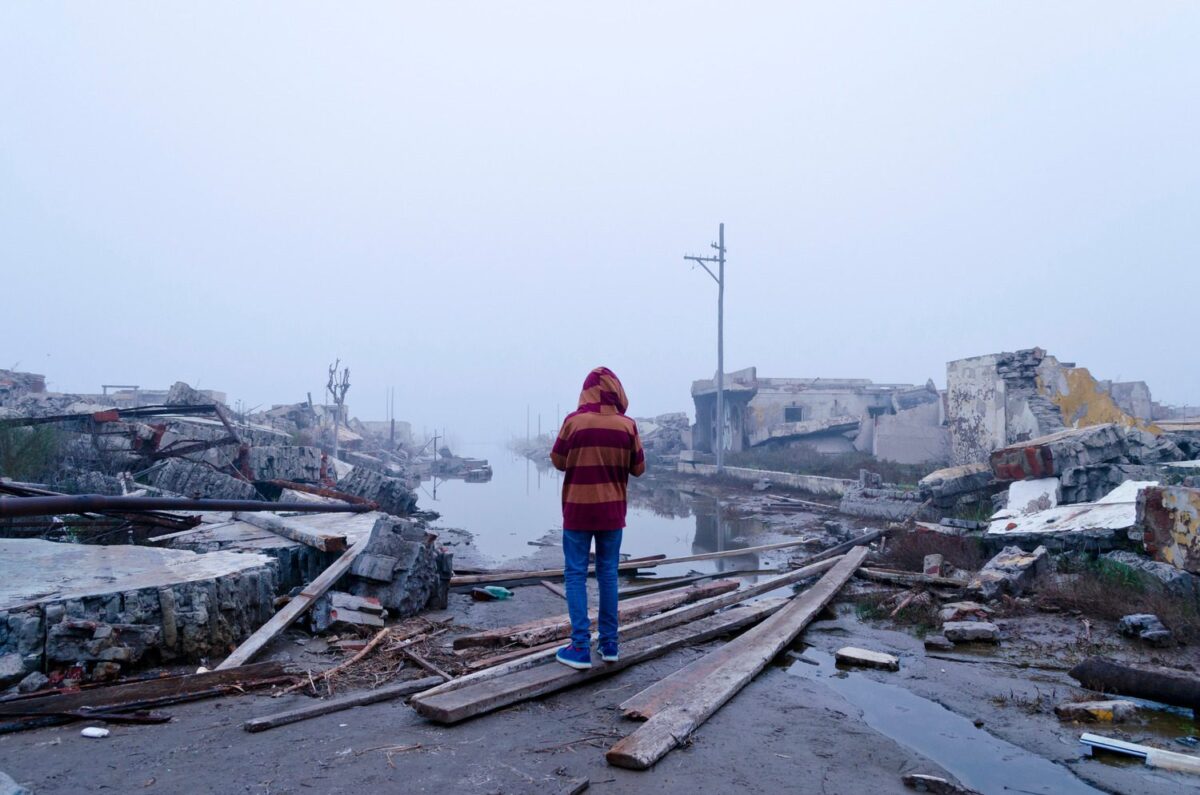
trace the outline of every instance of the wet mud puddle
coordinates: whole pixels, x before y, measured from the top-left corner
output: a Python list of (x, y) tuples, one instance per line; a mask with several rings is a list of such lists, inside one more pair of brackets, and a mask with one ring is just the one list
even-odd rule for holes
[(878, 732), (926, 757), (954, 775), (965, 785), (987, 795), (1004, 795), (1008, 793), (1033, 793), (1037, 795), (1101, 795), (1101, 791), (1089, 786), (1064, 767), (996, 737), (959, 715), (900, 686), (879, 682), (857, 673), (839, 670), (832, 655), (808, 647), (803, 656), (818, 665), (796, 662), (787, 668), (788, 673), (821, 682), (861, 711), (865, 722)]

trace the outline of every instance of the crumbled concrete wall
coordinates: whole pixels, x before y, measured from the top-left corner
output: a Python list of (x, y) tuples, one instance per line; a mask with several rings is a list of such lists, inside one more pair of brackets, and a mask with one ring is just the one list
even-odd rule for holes
[(1194, 574), (1200, 574), (1200, 489), (1181, 486), (1162, 486), (1143, 489), (1139, 494), (1137, 509), (1137, 526), (1142, 534), (1142, 541), (1147, 552), (1153, 558)]
[(942, 407), (940, 401), (900, 411), (893, 415), (883, 415), (874, 420), (872, 453), (877, 459), (905, 464), (946, 463), (950, 460), (950, 441), (949, 430), (941, 424)]
[[(950, 428), (952, 463), (963, 464), (986, 460), (991, 451), (1014, 443), (1048, 435), (1062, 429), (1112, 423), (1145, 429), (1157, 435), (1160, 431), (1148, 421), (1150, 401), (1148, 386), (1140, 382), (1115, 383), (1096, 380), (1087, 369), (1062, 363), (1038, 347), (953, 361), (947, 364), (948, 422)], [(1131, 413), (1130, 408), (1145, 414)]]
[[(27, 578), (2, 584), (4, 609), (0, 611), (0, 655), (19, 653), (28, 672), (75, 662), (113, 662), (125, 665), (148, 661), (175, 660), (197, 661), (203, 657), (224, 655), (274, 614), (275, 574), (266, 557), (250, 553), (218, 553), (214, 556), (199, 556), (175, 550), (143, 547), (91, 547), (37, 540), (3, 540), (5, 577), (21, 567), (36, 570), (43, 581)], [(56, 564), (64, 573), (55, 575)]]
[(1161, 467), (1154, 465), (1104, 463), (1066, 468), (1061, 477), (1061, 495), (1063, 504), (1087, 503), (1096, 501), (1127, 480), (1142, 481), (1153, 481), (1162, 477)]
[(867, 488), (856, 486), (846, 492), (839, 503), (839, 511), (844, 514), (860, 517), (888, 521), (925, 520), (934, 520), (938, 518), (938, 513), (922, 495), (919, 491), (884, 488)]
[(319, 448), (308, 446), (293, 446), (274, 445), (261, 447), (250, 447), (247, 456), (247, 463), (252, 479), (262, 481), (279, 479), (297, 482), (316, 483), (320, 480), (321, 452)]

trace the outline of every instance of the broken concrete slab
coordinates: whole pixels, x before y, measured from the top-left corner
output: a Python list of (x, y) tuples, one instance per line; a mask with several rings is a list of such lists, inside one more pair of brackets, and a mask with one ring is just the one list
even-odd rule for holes
[(1118, 629), (1121, 634), (1130, 637), (1139, 639), (1151, 645), (1162, 647), (1169, 645), (1172, 638), (1171, 632), (1155, 614), (1131, 614), (1122, 617), (1118, 623)]
[(1128, 537), (1129, 532), (1138, 522), (1138, 496), (1141, 491), (1157, 484), (1138, 481), (1126, 481), (1093, 504), (1063, 505), (1026, 515), (1001, 515), (989, 523), (988, 536), (1019, 537), (1034, 537), (1045, 534), (1085, 533), (1096, 540), (1098, 546)]
[(972, 578), (967, 587), (968, 591), (978, 594), (989, 601), (1003, 594), (1018, 596), (1025, 592), (1042, 573), (1048, 557), (1048, 551), (1045, 546), (1039, 546), (1030, 554), (1016, 546), (1008, 546), (993, 558)]
[(992, 520), (1014, 516), (1028, 515), (1053, 508), (1059, 504), (1060, 490), (1060, 482), (1058, 478), (1042, 478), (1014, 482), (1009, 485), (1005, 509), (992, 516)]
[(845, 665), (875, 668), (892, 671), (899, 671), (899, 658), (893, 655), (854, 647), (844, 647), (836, 651), (835, 658), (837, 663)]
[(1070, 468), (1110, 463), (1131, 464), (1151, 464), (1183, 460), (1186, 456), (1170, 439), (1139, 428), (1112, 423), (1072, 428), (1007, 446), (992, 452), (989, 459), (992, 470), (998, 480), (1010, 481), (1061, 476)]
[(1134, 702), (1123, 700), (1104, 700), (1103, 701), (1069, 702), (1055, 706), (1055, 713), (1060, 719), (1084, 722), (1123, 722), (1132, 718), (1136, 717), (1138, 707)]
[(1142, 555), (1125, 550), (1118, 550), (1103, 554), (1101, 558), (1131, 568), (1158, 583), (1169, 593), (1186, 598), (1200, 598), (1200, 576), (1196, 575), (1175, 567), (1168, 563), (1152, 560)]
[(1158, 482), (1162, 480), (1165, 468), (1160, 465), (1146, 465), (1109, 463), (1072, 467), (1065, 470), (1061, 477), (1061, 503), (1070, 504), (1096, 502), (1126, 481)]
[(960, 621), (945, 623), (942, 628), (944, 637), (952, 643), (975, 642), (983, 642), (998, 643), (1000, 639), (1000, 631), (998, 626), (990, 622)]
[(339, 479), (337, 486), (338, 490), (347, 494), (364, 498), (375, 502), (384, 513), (401, 516), (411, 513), (416, 508), (416, 496), (401, 479), (385, 475), (358, 465), (346, 477)]
[(161, 659), (193, 659), (223, 653), (267, 620), (273, 612), (274, 572), (265, 555), (218, 552), (202, 555), (187, 551), (140, 546), (107, 546), (66, 544), (30, 539), (0, 539), (0, 654), (15, 653), (22, 656), (27, 671), (55, 662), (136, 662), (152, 650)]
[(251, 483), (220, 472), (208, 465), (177, 458), (172, 458), (164, 462), (146, 477), (146, 481), (153, 487), (184, 496), (211, 499), (227, 499), (248, 500), (261, 499), (260, 495)]
[(988, 463), (972, 463), (941, 469), (931, 473), (920, 480), (918, 486), (922, 493), (927, 494), (933, 503), (940, 507), (950, 507), (963, 495), (978, 493), (990, 493), (997, 481)]

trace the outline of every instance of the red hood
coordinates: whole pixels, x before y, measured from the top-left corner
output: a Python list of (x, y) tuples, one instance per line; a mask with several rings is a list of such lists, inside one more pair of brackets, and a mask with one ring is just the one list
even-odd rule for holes
[(605, 367), (597, 367), (590, 372), (584, 382), (579, 401), (578, 410), (592, 412), (625, 414), (628, 407), (628, 401), (621, 382), (613, 372)]

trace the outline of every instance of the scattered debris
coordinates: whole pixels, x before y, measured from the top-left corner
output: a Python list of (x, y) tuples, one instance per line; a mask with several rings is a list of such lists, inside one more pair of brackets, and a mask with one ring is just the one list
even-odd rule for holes
[(420, 679), (404, 681), (349, 695), (323, 700), (317, 703), (265, 716), (250, 719), (244, 722), (243, 727), (246, 732), (258, 732), (284, 725), (364, 705), (395, 699), (425, 690), (441, 682), (441, 677), (428, 677)]
[(88, 727), (83, 729), (82, 729), (80, 733), (83, 737), (96, 739), (109, 737), (110, 732), (108, 729), (99, 727)]
[(1089, 733), (1081, 735), (1080, 741), (1089, 755), (1095, 750), (1100, 750), (1143, 758), (1146, 766), (1188, 773), (1200, 773), (1200, 757), (1164, 750)]
[(955, 644), (943, 635), (927, 635), (924, 639), (924, 646), (927, 650), (936, 651), (951, 651), (955, 648)]
[(987, 621), (994, 612), (991, 608), (974, 601), (960, 601), (946, 604), (939, 610), (938, 618), (941, 623), (951, 622), (974, 621)]

